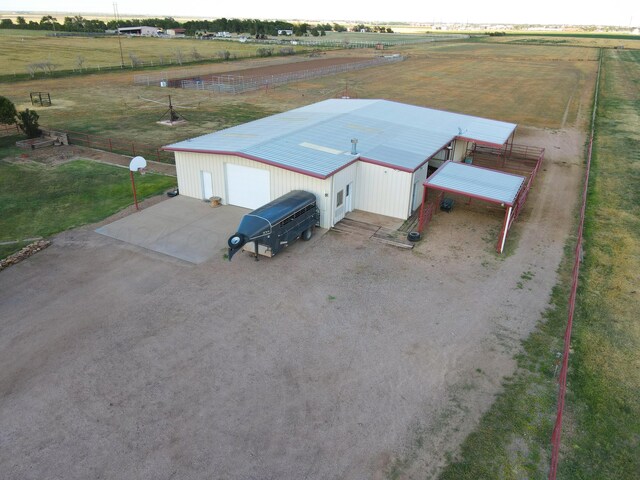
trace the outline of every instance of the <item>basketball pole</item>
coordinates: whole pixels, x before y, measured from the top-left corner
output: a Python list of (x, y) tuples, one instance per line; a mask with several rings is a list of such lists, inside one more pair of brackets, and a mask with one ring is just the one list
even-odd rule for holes
[(134, 200), (136, 210), (139, 210), (139, 206), (138, 206), (136, 190), (135, 184), (133, 171), (130, 170), (130, 176), (132, 185)]

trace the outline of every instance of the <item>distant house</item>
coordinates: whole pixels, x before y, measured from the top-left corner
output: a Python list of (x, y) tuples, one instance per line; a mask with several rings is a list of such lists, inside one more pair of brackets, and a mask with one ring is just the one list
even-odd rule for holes
[(166, 32), (167, 35), (177, 37), (184, 37), (185, 35), (186, 29), (182, 28), (174, 28), (172, 29), (167, 29)]
[(130, 35), (135, 36), (157, 36), (159, 31), (157, 27), (145, 26), (139, 26), (135, 27), (122, 27), (118, 28), (118, 34)]
[(293, 35), (293, 30), (278, 30), (278, 35), (284, 35), (289, 36)]
[(229, 38), (231, 37), (231, 33), (226, 31), (220, 31), (222, 32), (217, 32), (215, 36), (221, 38)]

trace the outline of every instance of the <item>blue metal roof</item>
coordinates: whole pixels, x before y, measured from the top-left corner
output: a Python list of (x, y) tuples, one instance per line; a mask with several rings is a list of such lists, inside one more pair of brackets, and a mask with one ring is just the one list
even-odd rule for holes
[(502, 203), (512, 206), (526, 177), (496, 171), (462, 163), (448, 162), (444, 163), (439, 169), (424, 182), (425, 186), (479, 198), (495, 203)]
[[(243, 156), (321, 178), (325, 178), (358, 158), (412, 172), (454, 139), (458, 137), (494, 145), (503, 145), (516, 128), (514, 124), (382, 100), (352, 99), (331, 99), (167, 146), (165, 150), (210, 153), (225, 153)], [(352, 138), (358, 139), (356, 155), (351, 154)]]

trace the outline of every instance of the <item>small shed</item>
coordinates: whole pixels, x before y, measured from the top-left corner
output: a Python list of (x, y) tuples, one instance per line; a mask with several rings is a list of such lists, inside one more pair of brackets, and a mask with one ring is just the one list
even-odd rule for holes
[[(498, 205), (505, 208), (505, 215), (502, 228), (498, 239), (496, 248), (499, 253), (503, 252), (508, 232), (518, 213), (516, 206), (518, 202), (518, 198), (524, 190), (526, 178), (523, 176), (511, 174), (467, 164), (447, 161), (432, 175), (424, 183), (424, 190), (422, 206), (423, 212), (426, 207), (426, 201), (429, 189), (435, 190), (445, 193), (453, 193), (462, 195)], [(425, 224), (421, 224), (420, 229), (424, 228)]]

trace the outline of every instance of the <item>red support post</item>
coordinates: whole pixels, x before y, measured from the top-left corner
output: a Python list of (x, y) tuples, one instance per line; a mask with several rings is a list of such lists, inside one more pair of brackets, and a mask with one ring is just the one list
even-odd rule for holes
[(422, 233), (424, 227), (425, 217), (425, 208), (427, 196), (427, 189), (426, 185), (423, 185), (423, 196), (421, 205), (420, 210), (419, 217), (418, 232)]
[(136, 210), (139, 210), (139, 206), (138, 206), (136, 190), (134, 178), (133, 171), (130, 170), (130, 175), (132, 186), (133, 193)]

